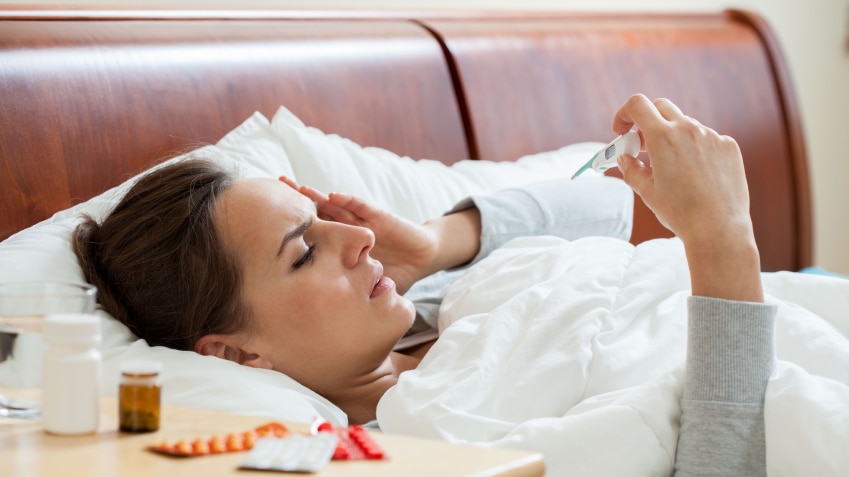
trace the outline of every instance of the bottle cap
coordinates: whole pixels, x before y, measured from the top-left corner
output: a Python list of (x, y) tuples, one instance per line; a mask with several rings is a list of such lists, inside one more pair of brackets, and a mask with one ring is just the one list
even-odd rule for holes
[(120, 367), (121, 374), (134, 375), (152, 375), (159, 374), (161, 370), (161, 365), (159, 362), (150, 360), (130, 360), (122, 363)]
[(66, 314), (49, 314), (45, 316), (43, 332), (43, 339), (47, 342), (53, 344), (84, 345), (95, 345), (100, 341), (101, 335), (100, 319), (96, 315), (81, 313), (70, 313)]

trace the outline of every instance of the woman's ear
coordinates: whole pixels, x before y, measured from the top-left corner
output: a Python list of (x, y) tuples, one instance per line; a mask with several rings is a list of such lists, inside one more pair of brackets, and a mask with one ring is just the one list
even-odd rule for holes
[(248, 352), (244, 350), (236, 344), (234, 338), (228, 335), (211, 335), (202, 336), (195, 344), (194, 349), (197, 354), (212, 356), (231, 361), (250, 367), (265, 369), (272, 369), (272, 363), (258, 354)]

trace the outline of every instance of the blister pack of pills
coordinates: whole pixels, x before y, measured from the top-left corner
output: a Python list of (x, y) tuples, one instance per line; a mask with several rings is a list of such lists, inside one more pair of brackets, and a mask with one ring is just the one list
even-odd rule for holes
[(372, 438), (366, 429), (358, 425), (352, 425), (345, 428), (335, 428), (326, 423), (318, 425), (314, 431), (314, 435), (328, 434), (333, 435), (337, 438), (338, 442), (333, 457), (334, 460), (376, 460), (385, 459), (386, 455), (382, 449)]
[(191, 439), (183, 439), (175, 441), (163, 441), (147, 447), (148, 450), (163, 454), (185, 457), (192, 457), (231, 452), (238, 452), (252, 449), (256, 442), (260, 439), (266, 437), (282, 438), (290, 434), (289, 430), (283, 424), (276, 422), (271, 422), (250, 430), (239, 433), (230, 433), (226, 435), (216, 435)]
[(248, 469), (290, 472), (318, 472), (331, 460), (337, 447), (337, 436), (327, 433), (322, 433), (314, 435), (305, 435), (295, 434), (279, 439), (259, 439), (240, 465), (240, 469)]

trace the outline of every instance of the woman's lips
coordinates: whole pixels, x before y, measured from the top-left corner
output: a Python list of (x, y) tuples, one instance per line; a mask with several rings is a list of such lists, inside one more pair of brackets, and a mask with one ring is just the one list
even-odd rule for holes
[(369, 295), (369, 298), (376, 298), (391, 290), (395, 287), (395, 282), (390, 278), (383, 275), (383, 267), (381, 266), (375, 269), (377, 280), (371, 290), (371, 295)]

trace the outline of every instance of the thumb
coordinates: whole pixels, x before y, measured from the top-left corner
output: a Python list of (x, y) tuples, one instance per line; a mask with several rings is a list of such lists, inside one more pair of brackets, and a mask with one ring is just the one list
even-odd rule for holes
[(622, 174), (624, 182), (630, 186), (636, 193), (642, 197), (645, 192), (649, 192), (649, 188), (652, 186), (653, 178), (651, 167), (646, 165), (641, 161), (629, 155), (620, 155), (617, 160), (618, 166)]

